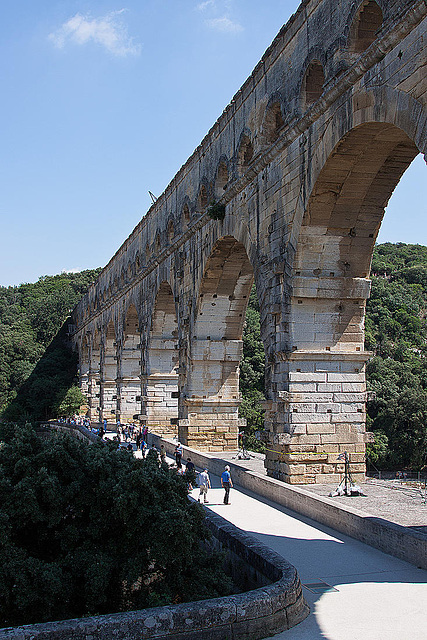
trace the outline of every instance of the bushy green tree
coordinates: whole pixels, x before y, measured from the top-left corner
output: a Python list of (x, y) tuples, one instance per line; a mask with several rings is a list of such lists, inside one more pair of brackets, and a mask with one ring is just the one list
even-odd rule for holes
[(55, 436), (40, 438), (29, 426), (19, 427), (2, 424), (0, 431), (0, 627), (127, 610), (229, 594), (231, 581), (222, 573), (219, 556), (205, 552), (200, 543), (208, 538), (202, 507), (188, 500), (186, 479), (160, 462), (154, 451), (145, 460), (137, 459), (126, 451), (104, 443), (88, 446), (69, 437)]
[[(387, 438), (387, 448), (382, 447), (376, 463), (381, 466), (397, 468), (406, 466), (418, 469), (427, 463), (427, 415), (425, 410), (427, 387), (427, 350), (426, 346), (427, 314), (427, 248), (420, 245), (392, 244), (386, 243), (375, 248), (372, 264), (372, 290), (366, 311), (366, 347), (376, 354), (367, 365), (367, 377), (368, 389), (375, 397), (367, 404), (370, 427), (379, 438)], [(375, 446), (370, 446), (367, 451), (375, 456)]]

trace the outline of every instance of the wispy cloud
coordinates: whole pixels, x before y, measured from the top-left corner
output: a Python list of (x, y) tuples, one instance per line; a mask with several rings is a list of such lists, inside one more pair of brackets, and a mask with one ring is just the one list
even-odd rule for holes
[(206, 16), (205, 23), (207, 27), (213, 30), (224, 33), (237, 33), (243, 31), (242, 25), (232, 19), (231, 19), (233, 0), (205, 0), (196, 4), (196, 11), (204, 12)]
[(235, 33), (240, 32), (244, 29), (240, 24), (229, 19), (229, 18), (225, 16), (223, 17), (206, 20), (206, 23), (211, 29), (226, 33)]
[(200, 3), (196, 6), (197, 10), (202, 11), (203, 11), (209, 8), (214, 8), (215, 6), (215, 0), (205, 0), (205, 1)]
[(83, 15), (78, 13), (62, 24), (60, 28), (49, 34), (49, 38), (57, 48), (63, 49), (67, 44), (83, 45), (92, 42), (101, 46), (110, 53), (116, 56), (123, 57), (130, 55), (135, 56), (140, 54), (141, 46), (134, 43), (132, 38), (128, 35), (127, 28), (119, 18), (126, 10), (123, 9), (111, 12), (99, 18), (93, 18), (88, 15)]

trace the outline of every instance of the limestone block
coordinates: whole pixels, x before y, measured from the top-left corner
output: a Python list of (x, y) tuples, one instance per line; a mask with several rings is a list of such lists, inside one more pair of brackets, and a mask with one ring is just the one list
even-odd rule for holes
[(289, 405), (289, 411), (293, 413), (312, 413), (316, 412), (316, 404), (312, 403), (305, 403), (302, 402), (298, 403), (293, 403)]
[(317, 404), (316, 407), (316, 412), (319, 413), (339, 413), (341, 409), (340, 405), (339, 404), (327, 403), (323, 403), (321, 404)]
[(326, 383), (327, 379), (327, 372), (322, 373), (306, 372), (308, 373), (298, 372), (289, 372), (289, 382), (311, 382)]
[(335, 426), (331, 423), (328, 423), (324, 424), (308, 424), (306, 427), (307, 434), (331, 434), (335, 433)]
[(334, 402), (353, 403), (362, 403), (366, 402), (366, 393), (334, 393), (333, 398)]
[(346, 382), (342, 383), (342, 392), (347, 393), (365, 393), (366, 391), (366, 383), (355, 383)]
[(289, 421), (291, 424), (302, 423), (310, 424), (319, 423), (329, 423), (331, 419), (332, 414), (328, 414), (308, 413), (294, 413), (289, 414)]
[(324, 434), (320, 435), (322, 444), (352, 444), (357, 442), (357, 434), (349, 433), (345, 434), (334, 434), (330, 435), (328, 434)]
[(302, 463), (310, 462), (313, 463), (317, 461), (321, 461), (326, 462), (327, 460), (327, 454), (319, 453), (315, 453), (311, 455), (301, 453), (299, 454), (289, 453), (286, 458), (289, 463), (293, 462)]
[(359, 373), (353, 372), (355, 373), (327, 373), (327, 382), (332, 383), (365, 383), (365, 376), (363, 373)]
[(312, 382), (293, 382), (289, 384), (290, 391), (293, 393), (295, 392), (299, 393), (306, 394), (313, 392), (318, 391), (316, 383)]
[(330, 465), (323, 464), (325, 465), (321, 465), (321, 467), (319, 473), (322, 474), (331, 474), (339, 470), (334, 468), (336, 466), (328, 464)]
[(361, 414), (356, 412), (354, 413), (341, 413), (331, 414), (331, 421), (333, 422), (342, 423), (357, 424), (361, 423)]
[(319, 383), (317, 386), (317, 391), (320, 393), (330, 393), (339, 392), (343, 391), (343, 384), (345, 383), (333, 383), (329, 382), (327, 383)]

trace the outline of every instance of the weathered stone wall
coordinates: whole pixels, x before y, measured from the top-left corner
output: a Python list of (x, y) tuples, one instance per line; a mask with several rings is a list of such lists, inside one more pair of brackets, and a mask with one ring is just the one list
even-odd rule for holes
[[(341, 470), (338, 454), (348, 451), (357, 481), (364, 473), (366, 387), (365, 383), (364, 318), (372, 253), (386, 204), (399, 179), (417, 153), (426, 151), (426, 57), (424, 44), (427, 9), (425, 0), (305, 0), (265, 53), (260, 63), (184, 166), (114, 256), (74, 312), (75, 333), (73, 337), (81, 359), (82, 387), (88, 390), (90, 417), (127, 420), (137, 416), (154, 430), (175, 434), (185, 443), (209, 451), (234, 450), (243, 421), (237, 416), (240, 399), (238, 387), (244, 317), (252, 283), (256, 282), (261, 314), (261, 332), (266, 354), (266, 430), (268, 474), (292, 483), (334, 481)], [(224, 220), (211, 220), (207, 211), (214, 200), (225, 206)]]
[(24, 626), (0, 630), (0, 640), (117, 640), (151, 640), (180, 640), (184, 638), (193, 640), (257, 640), (295, 626), (308, 615), (309, 609), (303, 597), (301, 584), (296, 569), (280, 556), (215, 514), (208, 514), (207, 520), (210, 530), (224, 548), (229, 550), (252, 570), (253, 579), (261, 582), (262, 586), (258, 589), (228, 597), (154, 608), (138, 611)]

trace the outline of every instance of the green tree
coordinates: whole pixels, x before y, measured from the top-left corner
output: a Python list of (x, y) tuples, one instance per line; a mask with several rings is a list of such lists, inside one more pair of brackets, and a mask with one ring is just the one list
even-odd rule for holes
[(53, 412), (55, 413), (55, 417), (69, 417), (79, 412), (80, 407), (85, 404), (87, 404), (87, 399), (80, 389), (77, 385), (73, 385), (68, 389), (64, 389), (60, 391), (57, 398), (57, 402), (53, 407)]
[(126, 451), (104, 443), (88, 446), (68, 437), (54, 436), (42, 439), (29, 427), (13, 427), (3, 424), (0, 428), (0, 599), (0, 626), (6, 626), (106, 613), (229, 594), (232, 583), (223, 573), (219, 556), (205, 551), (201, 543), (208, 538), (203, 508), (188, 500), (186, 479), (160, 462), (154, 451), (145, 460), (137, 459)]

